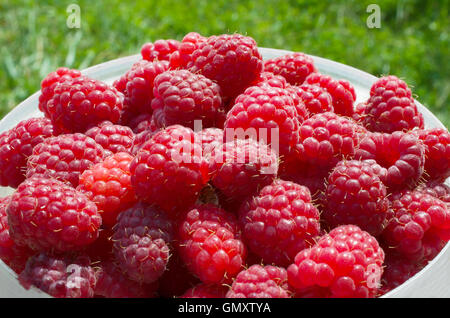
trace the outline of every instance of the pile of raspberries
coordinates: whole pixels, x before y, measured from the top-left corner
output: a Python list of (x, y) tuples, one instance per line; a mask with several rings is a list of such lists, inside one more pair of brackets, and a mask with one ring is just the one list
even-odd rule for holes
[(86, 76), (76, 69), (59, 68), (42, 79), (39, 107), (44, 116), (24, 120), (0, 136), (0, 185), (14, 188), (14, 193), (0, 200), (0, 259), (17, 273), (19, 282), (26, 288), (37, 288), (54, 297), (139, 297), (226, 298), (379, 297), (410, 279), (439, 253), (450, 237), (450, 188), (444, 182), (450, 175), (450, 133), (445, 129), (427, 129), (408, 85), (396, 76), (385, 76), (374, 82), (368, 100), (356, 105), (356, 92), (348, 81), (321, 74), (308, 55), (296, 52), (264, 61), (253, 38), (237, 34), (205, 37), (192, 31), (180, 41), (160, 40), (142, 46), (141, 59), (111, 85)]

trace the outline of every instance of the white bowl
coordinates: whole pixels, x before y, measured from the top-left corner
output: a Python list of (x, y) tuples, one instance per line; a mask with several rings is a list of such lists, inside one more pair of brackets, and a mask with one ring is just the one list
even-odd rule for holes
[[(428, 265), (413, 277), (397, 288), (384, 295), (383, 297), (450, 297), (450, 242), (442, 250)], [(377, 77), (346, 65), (312, 55), (316, 66), (321, 73), (327, 74), (335, 78), (348, 80), (355, 88), (357, 96), (357, 103), (367, 100), (371, 86)], [(83, 74), (110, 84), (128, 70), (132, 64), (140, 59), (140, 55), (133, 55), (104, 63), (82, 70)], [(1, 261), (0, 263), (0, 297), (49, 297), (48, 295), (33, 287), (28, 290), (24, 289), (17, 280), (17, 275)], [(38, 91), (17, 106), (0, 121), (0, 133), (13, 127), (22, 120), (32, 117), (39, 117), (43, 115), (38, 109), (38, 99), (40, 92)], [(426, 107), (416, 101), (420, 111), (424, 115), (426, 128), (445, 127)], [(291, 52), (277, 49), (259, 48), (264, 59), (274, 58)], [(6, 187), (0, 187), (0, 196), (6, 196), (14, 190)]]

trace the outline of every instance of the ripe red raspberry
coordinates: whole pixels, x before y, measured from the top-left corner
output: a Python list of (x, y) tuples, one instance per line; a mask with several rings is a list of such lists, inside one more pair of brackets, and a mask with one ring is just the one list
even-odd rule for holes
[(147, 284), (143, 284), (130, 280), (120, 269), (117, 265), (112, 262), (105, 262), (100, 264), (100, 267), (95, 271), (96, 277), (95, 295), (107, 298), (152, 298), (156, 296), (157, 283)]
[(386, 254), (386, 258), (384, 266), (384, 271), (382, 276), (380, 293), (384, 294), (394, 289), (402, 284), (412, 277), (422, 269), (426, 265), (422, 262), (418, 262), (409, 260), (399, 256), (395, 254)]
[(120, 119), (123, 106), (123, 95), (114, 88), (100, 81), (88, 78), (83, 76), (62, 83), (58, 83), (54, 89), (54, 94), (47, 104), (48, 117), (50, 118), (54, 126), (61, 132), (71, 133), (72, 132), (84, 132), (89, 128), (98, 124), (106, 120), (116, 124)]
[(289, 285), (293, 287), (299, 295), (305, 292), (311, 292), (310, 288), (315, 289), (315, 293), (320, 294), (325, 297), (340, 298), (356, 297), (361, 298), (374, 297), (379, 287), (383, 269), (384, 253), (375, 238), (355, 225), (342, 225), (321, 237), (313, 247), (299, 252), (295, 258), (295, 262), (287, 268)]
[(382, 180), (391, 192), (397, 189), (411, 188), (415, 186), (421, 177), (424, 171), (425, 153), (425, 149), (423, 145), (417, 137), (410, 133), (406, 133), (398, 131), (391, 134), (375, 133), (368, 133), (361, 141), (354, 158), (362, 160), (371, 159), (375, 160), (378, 164), (387, 169), (387, 174), (385, 180)]
[(47, 102), (53, 97), (54, 93), (54, 89), (58, 83), (62, 83), (82, 76), (80, 71), (63, 67), (61, 67), (50, 73), (41, 81), (41, 93), (39, 96), (39, 110), (43, 112), (48, 117), (47, 106)]
[(106, 158), (83, 172), (80, 177), (80, 181), (77, 189), (86, 195), (92, 201), (97, 205), (98, 211), (101, 214), (104, 225), (111, 227), (116, 223), (117, 216), (120, 212), (134, 204), (136, 200), (135, 192), (131, 184), (131, 175), (129, 166), (134, 157), (127, 153), (123, 152), (119, 152)]
[(293, 150), (298, 141), (299, 123), (297, 110), (290, 93), (283, 89), (276, 87), (271, 87), (267, 86), (261, 87), (253, 86), (245, 90), (245, 92), (237, 97), (234, 105), (228, 113), (227, 118), (224, 125), (225, 137), (227, 141), (234, 139), (234, 137), (243, 138), (252, 138), (265, 141), (268, 144), (282, 156), (288, 156)]
[(82, 193), (63, 183), (54, 179), (32, 177), (22, 182), (11, 197), (11, 201), (7, 208), (10, 236), (17, 245), (27, 246), (36, 251), (71, 251), (80, 249), (94, 242), (98, 236), (98, 231), (102, 222), (100, 215), (95, 204)]
[(181, 208), (189, 207), (196, 201), (201, 190), (208, 180), (208, 164), (202, 155), (197, 135), (191, 129), (178, 125), (172, 125), (152, 136), (142, 147), (138, 152), (130, 167), (132, 177), (131, 181), (138, 198), (152, 204), (157, 204), (172, 216)]
[(354, 107), (353, 105), (356, 99), (356, 95), (355, 91), (353, 87), (348, 81), (344, 80), (335, 80), (330, 76), (322, 74), (317, 72), (309, 75), (305, 80), (305, 84), (315, 85), (319, 86), (327, 90), (327, 92), (331, 95), (334, 112), (339, 115), (352, 117), (354, 111)]
[(200, 283), (187, 290), (180, 298), (225, 298), (228, 289), (226, 286), (213, 284), (208, 284)]
[(252, 265), (247, 269), (242, 271), (238, 274), (226, 296), (226, 298), (290, 298), (290, 294), (288, 290), (287, 277), (287, 272), (285, 268), (268, 265), (266, 266), (256, 265)]
[(439, 128), (432, 129), (419, 129), (411, 131), (423, 142), (425, 148), (425, 171), (428, 179), (442, 181), (450, 177), (450, 134), (447, 129)]
[(124, 113), (123, 117), (133, 117), (133, 115), (143, 113), (152, 114), (151, 102), (153, 98), (153, 91), (154, 81), (157, 76), (165, 71), (169, 70), (169, 63), (166, 61), (152, 61), (142, 60), (135, 63), (122, 77), (115, 81), (113, 85), (118, 90), (123, 93), (125, 97), (124, 106)]
[(271, 263), (280, 266), (286, 266), (292, 263), (295, 256), (298, 252), (311, 246), (314, 242), (315, 237), (319, 235), (320, 230), (319, 217), (319, 212), (312, 202), (310, 191), (305, 187), (292, 182), (276, 179), (273, 183), (262, 188), (257, 195), (247, 200), (242, 206), (239, 212), (239, 218), (245, 243), (251, 251), (262, 258), (264, 263)]
[(262, 57), (258, 50), (256, 41), (250, 37), (247, 37), (240, 34), (210, 36), (206, 41), (199, 44), (197, 49), (191, 55), (192, 61), (187, 65), (191, 72), (196, 73), (200, 73), (219, 84), (225, 97), (232, 98), (243, 92), (244, 89), (257, 78), (262, 71), (263, 67)]
[(339, 116), (334, 113), (328, 112), (316, 114), (304, 121), (300, 127), (299, 142), (297, 146), (298, 157), (301, 162), (322, 167), (325, 169), (329, 169), (333, 167), (340, 161), (344, 159), (351, 159), (354, 155), (359, 142), (358, 126), (353, 120)]
[(319, 86), (315, 85), (304, 84), (299, 86), (297, 90), (297, 95), (302, 99), (304, 103), (306, 108), (312, 116), (313, 115), (318, 113), (329, 112), (333, 112), (334, 110), (332, 102), (332, 97), (327, 91), (327, 90)]
[(317, 72), (317, 69), (315, 68), (313, 59), (307, 55), (303, 53), (299, 52), (295, 52), (271, 59), (264, 61), (264, 71), (271, 72), (277, 75), (281, 75), (292, 85), (301, 85), (305, 81), (306, 77), (312, 73)]
[(188, 64), (192, 61), (192, 53), (198, 48), (201, 43), (206, 42), (207, 38), (203, 36), (196, 32), (191, 32), (186, 34), (180, 44), (178, 51), (174, 52), (170, 57), (170, 63), (173, 68), (186, 68)]
[(304, 102), (300, 95), (300, 88), (297, 86), (288, 85), (285, 89), (290, 95), (293, 100), (297, 113), (297, 117), (300, 125), (303, 121), (310, 117), (310, 115), (311, 115)]
[(115, 125), (109, 122), (104, 122), (99, 125), (94, 127), (93, 127), (86, 131), (85, 135), (94, 139), (97, 143), (103, 147), (105, 156), (106, 157), (119, 152), (130, 152), (133, 145), (133, 141), (135, 136), (133, 132), (130, 127), (119, 125)]
[(241, 240), (241, 235), (237, 221), (234, 216), (221, 209), (214, 205), (208, 204), (195, 207), (186, 213), (181, 220), (179, 228), (179, 249), (180, 255), (189, 270), (194, 274), (204, 283), (230, 283), (235, 276), (241, 271), (243, 265), (245, 265), (246, 249), (244, 244)]
[(21, 121), (13, 128), (0, 134), (0, 185), (4, 186), (8, 186), (16, 188), (21, 182), (25, 180), (25, 172), (28, 158), (32, 153), (34, 147), (45, 139), (54, 135), (54, 128), (49, 119), (45, 118), (32, 118)]
[(162, 61), (169, 61), (171, 56), (174, 52), (178, 51), (180, 47), (180, 42), (176, 40), (170, 39), (164, 40), (166, 39), (159, 39), (153, 43), (149, 42), (144, 44), (141, 48), (141, 54), (143, 59), (149, 61), (153, 61), (157, 60)]
[(430, 260), (439, 252), (442, 246), (442, 240), (438, 238), (440, 230), (444, 231), (450, 229), (450, 211), (444, 202), (428, 194), (417, 191), (402, 191), (392, 195), (390, 198), (391, 203), (387, 225), (382, 233), (383, 239), (388, 246), (404, 257), (416, 260)]
[(361, 125), (363, 125), (363, 121), (365, 116), (366, 103), (362, 102), (364, 103), (360, 103), (355, 106), (354, 114), (352, 115), (352, 119), (356, 122)]
[(436, 182), (437, 181), (432, 181), (427, 183), (426, 183), (419, 186), (416, 190), (420, 192), (426, 193), (435, 197), (448, 204), (450, 204), (450, 186), (444, 183)]
[(96, 281), (95, 272), (91, 266), (89, 258), (85, 256), (72, 257), (66, 256), (53, 256), (42, 253), (31, 257), (28, 261), (25, 269), (19, 276), (19, 281), (25, 288), (29, 289), (32, 285), (40, 289), (51, 296), (58, 298), (93, 298)]
[(168, 126), (178, 124), (194, 129), (194, 121), (199, 120), (204, 128), (217, 126), (224, 116), (224, 110), (221, 95), (220, 87), (214, 82), (200, 74), (194, 74), (186, 70), (176, 70), (162, 73), (155, 78), (153, 89), (154, 98), (151, 103), (151, 106), (154, 111), (160, 109), (164, 114), (164, 126)]
[(339, 225), (350, 224), (358, 225), (362, 230), (366, 231), (375, 236), (379, 235), (383, 229), (386, 219), (389, 206), (389, 202), (386, 188), (382, 181), (385, 177), (387, 171), (372, 160), (359, 161), (355, 160), (339, 162), (328, 178), (328, 184), (326, 190), (326, 207), (322, 216), (329, 226), (334, 227)]
[(212, 128), (206, 128), (202, 130), (198, 133), (199, 140), (202, 146), (202, 152), (204, 156), (208, 156), (215, 148), (222, 146), (223, 143), (224, 133), (223, 129), (211, 127)]
[(420, 128), (424, 128), (424, 121), (423, 116), (419, 111), (411, 95), (411, 91), (405, 82), (394, 76), (389, 76), (381, 78), (375, 82), (371, 88), (370, 96), (366, 103), (366, 107), (364, 111), (364, 115), (363, 124), (369, 131), (391, 133), (395, 131), (408, 131), (416, 127)]
[(279, 75), (275, 75), (274, 73), (270, 72), (262, 71), (259, 76), (250, 86), (257, 86), (261, 87), (263, 86), (278, 87), (283, 89), (289, 86), (288, 82), (286, 80), (283, 76)]
[(265, 144), (252, 139), (236, 139), (236, 140), (224, 143), (213, 150), (209, 157), (209, 169), (211, 177), (211, 183), (218, 189), (228, 198), (238, 200), (254, 194), (259, 188), (271, 183), (277, 174), (278, 168), (278, 158), (275, 152)]
[(8, 266), (17, 273), (20, 273), (24, 269), (27, 259), (35, 253), (32, 250), (25, 246), (19, 246), (11, 239), (9, 231), (9, 227), (7, 217), (7, 206), (10, 201), (10, 196), (8, 196), (0, 199), (0, 259)]
[(48, 138), (34, 147), (32, 154), (28, 159), (27, 166), (26, 177), (28, 178), (34, 175), (38, 175), (55, 178), (59, 180), (70, 184), (75, 188), (79, 183), (79, 177), (83, 171), (90, 168), (94, 164), (102, 161), (104, 157), (104, 149), (91, 138), (81, 133), (75, 133), (73, 134), (65, 134)]
[(173, 234), (172, 225), (167, 216), (163, 211), (159, 211), (156, 207), (141, 203), (137, 203), (132, 207), (120, 213), (117, 218), (117, 223), (113, 229), (114, 232), (112, 238), (115, 258), (118, 262), (120, 267), (127, 275), (132, 280), (143, 283), (153, 283), (163, 274), (166, 269), (170, 254), (170, 246)]

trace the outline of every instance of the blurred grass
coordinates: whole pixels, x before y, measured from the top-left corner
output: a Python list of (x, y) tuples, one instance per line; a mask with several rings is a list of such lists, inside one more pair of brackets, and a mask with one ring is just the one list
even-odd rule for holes
[[(20, 102), (39, 89), (40, 80), (60, 65), (80, 69), (119, 57), (138, 53), (143, 43), (161, 38), (182, 39), (183, 35), (191, 31), (196, 31), (204, 35), (239, 32), (254, 37), (260, 46), (300, 51), (341, 62), (376, 75), (393, 74), (405, 79), (413, 88), (416, 98), (428, 107), (449, 127), (450, 123), (450, 107), (449, 103), (450, 87), (450, 53), (449, 0), (435, 1), (410, 0), (396, 1), (376, 1), (381, 9), (381, 29), (369, 29), (366, 25), (368, 14), (365, 8), (374, 1), (281, 1), (259, 0), (170, 1), (158, 0), (127, 2), (119, 0), (100, 1), (68, 0), (13, 1), (3, 0), (0, 4), (0, 116), (4, 115)], [(67, 6), (73, 3), (81, 7), (81, 29), (71, 29), (67, 27)]]

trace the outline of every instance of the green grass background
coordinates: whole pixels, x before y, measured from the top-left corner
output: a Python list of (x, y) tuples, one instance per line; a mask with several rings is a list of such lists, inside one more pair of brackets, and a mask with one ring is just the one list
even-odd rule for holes
[[(252, 36), (260, 46), (300, 51), (338, 61), (376, 75), (393, 74), (403, 78), (413, 89), (416, 98), (428, 107), (449, 127), (450, 121), (449, 89), (450, 53), (449, 0), (433, 1), (414, 0), (394, 1), (319, 1), (219, 0), (197, 1), (190, 0), (176, 1), (130, 1), (116, 0), (22, 1), (0, 0), (0, 118), (17, 104), (39, 89), (40, 82), (45, 75), (61, 65), (80, 69), (123, 56), (138, 53), (142, 43), (162, 38), (172, 38), (181, 40), (184, 34), (194, 30), (204, 35), (239, 32)], [(381, 29), (370, 29), (365, 25), (369, 13), (365, 10), (370, 3), (377, 3), (381, 9)], [(66, 7), (73, 3), (81, 7), (81, 29), (69, 29), (66, 24), (67, 16)]]

